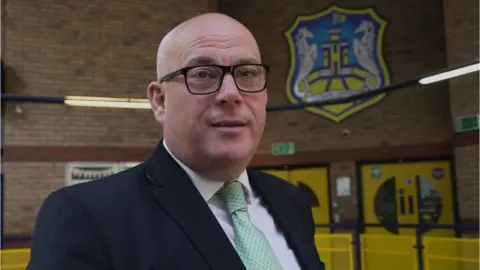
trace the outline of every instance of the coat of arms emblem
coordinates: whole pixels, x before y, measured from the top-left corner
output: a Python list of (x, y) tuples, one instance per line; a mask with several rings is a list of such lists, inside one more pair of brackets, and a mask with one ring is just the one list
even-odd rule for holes
[[(312, 102), (347, 96), (380, 88), (390, 84), (390, 76), (383, 55), (383, 39), (387, 24), (373, 9), (350, 10), (335, 6), (331, 7), (319, 13), (308, 16), (299, 16), (291, 27), (285, 34), (289, 44), (291, 60), (286, 86), (288, 99), (293, 103)], [(306, 108), (307, 110), (327, 118), (338, 123), (349, 116), (382, 100), (386, 94), (381, 94), (376, 96), (348, 103)]]

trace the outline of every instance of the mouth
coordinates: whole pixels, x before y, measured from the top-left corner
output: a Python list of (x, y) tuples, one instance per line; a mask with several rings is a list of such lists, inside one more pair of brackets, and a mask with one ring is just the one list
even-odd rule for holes
[(244, 121), (232, 120), (224, 120), (226, 121), (220, 121), (214, 122), (210, 125), (213, 127), (218, 128), (240, 128), (245, 126), (248, 124)]

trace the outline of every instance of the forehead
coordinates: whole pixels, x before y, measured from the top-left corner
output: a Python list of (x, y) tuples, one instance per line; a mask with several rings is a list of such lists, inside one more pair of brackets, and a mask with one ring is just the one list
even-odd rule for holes
[(182, 67), (194, 66), (201, 65), (213, 65), (217, 64), (222, 65), (229, 65), (252, 64), (259, 64), (262, 62), (258, 58), (249, 56), (248, 54), (242, 55), (240, 54), (232, 56), (229, 56), (228, 53), (219, 53), (212, 50), (201, 50), (185, 57), (187, 58), (181, 62)]
[(199, 30), (184, 36), (183, 42), (177, 47), (178, 63), (181, 67), (186, 66), (206, 64), (219, 64), (228, 65), (248, 63), (260, 63), (261, 61), (258, 46), (252, 35), (246, 30), (240, 31), (237, 29), (231, 29), (218, 27), (217, 29)]

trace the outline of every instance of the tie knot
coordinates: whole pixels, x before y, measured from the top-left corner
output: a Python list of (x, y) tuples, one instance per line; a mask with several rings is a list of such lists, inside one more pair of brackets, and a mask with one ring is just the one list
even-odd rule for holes
[(223, 187), (219, 192), (219, 195), (226, 204), (229, 214), (231, 215), (239, 210), (247, 211), (247, 205), (244, 191), (241, 183), (237, 181), (232, 181), (234, 182), (225, 183)]

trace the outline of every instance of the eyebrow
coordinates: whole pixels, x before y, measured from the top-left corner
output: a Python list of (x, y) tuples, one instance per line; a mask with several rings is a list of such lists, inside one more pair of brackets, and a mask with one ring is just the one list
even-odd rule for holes
[(259, 64), (261, 63), (257, 60), (253, 58), (242, 58), (244, 59), (240, 59), (233, 62), (233, 65), (246, 64)]
[(185, 66), (188, 67), (188, 66), (205, 65), (212, 65), (216, 64), (217, 60), (216, 62), (214, 58), (203, 56), (199, 56), (191, 59), (187, 62)]
[[(199, 56), (191, 59), (187, 62), (185, 66), (189, 66), (204, 65), (214, 65), (218, 64), (218, 61), (217, 61), (213, 58), (205, 56)], [(257, 60), (253, 58), (244, 58), (236, 60), (231, 64), (233, 65), (248, 64), (259, 64), (261, 63)]]

